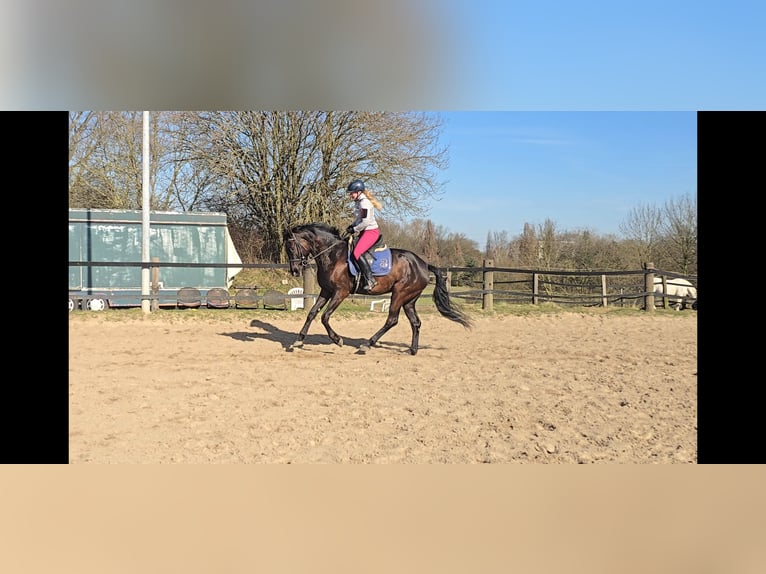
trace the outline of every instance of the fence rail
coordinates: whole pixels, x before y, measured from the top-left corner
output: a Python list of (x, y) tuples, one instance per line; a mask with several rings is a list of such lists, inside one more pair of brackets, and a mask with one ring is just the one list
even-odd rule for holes
[[(533, 269), (494, 267), (492, 260), (484, 260), (482, 267), (447, 267), (439, 269), (446, 277), (451, 296), (473, 304), (480, 304), (482, 309), (492, 311), (496, 302), (512, 304), (539, 304), (548, 302), (564, 305), (593, 306), (639, 306), (646, 310), (654, 310), (656, 302), (654, 278), (661, 277), (665, 279), (682, 278), (697, 286), (697, 276), (655, 269), (652, 263), (646, 263), (641, 270), (604, 270), (600, 271)], [(154, 282), (163, 267), (227, 268), (233, 265), (224, 263), (116, 262), (70, 261), (69, 266), (114, 266), (149, 267), (152, 271), (153, 282), (151, 299), (158, 300), (158, 289)], [(312, 305), (318, 293), (316, 282), (316, 268), (310, 264), (303, 272), (303, 298), (305, 307)], [(665, 308), (678, 304), (696, 306), (696, 298), (674, 296), (663, 291), (661, 306)], [(245, 269), (289, 269), (289, 264), (251, 263), (241, 263), (236, 266)], [(296, 295), (285, 295), (288, 302)], [(423, 297), (430, 296), (424, 292)]]

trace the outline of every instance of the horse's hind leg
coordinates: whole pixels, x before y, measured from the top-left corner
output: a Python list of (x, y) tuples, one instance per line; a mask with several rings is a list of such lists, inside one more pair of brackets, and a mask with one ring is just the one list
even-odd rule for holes
[(418, 351), (419, 341), (419, 332), (421, 324), (421, 320), (417, 314), (415, 307), (415, 301), (411, 301), (403, 306), (404, 311), (411, 325), (412, 331), (412, 337), (410, 351), (411, 355), (416, 355)]
[(398, 319), (401, 306), (400, 304), (394, 304), (393, 301), (389, 308), (389, 312), (386, 320), (383, 326), (371, 337), (366, 345), (359, 346), (362, 353), (366, 352), (369, 348), (374, 346), (383, 335), (398, 323)]
[(402, 307), (412, 327), (412, 340), (410, 350), (410, 354), (415, 355), (418, 350), (419, 331), (421, 323), (415, 309), (416, 297), (404, 304), (401, 303), (401, 298), (395, 295), (392, 299), (387, 319), (382, 328), (371, 337), (368, 344), (361, 347), (360, 350), (364, 352), (376, 344), (383, 335), (398, 323), (399, 314)]

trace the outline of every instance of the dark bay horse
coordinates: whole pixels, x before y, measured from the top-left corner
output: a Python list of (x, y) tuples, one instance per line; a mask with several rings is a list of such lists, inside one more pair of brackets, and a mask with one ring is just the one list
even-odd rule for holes
[[(355, 290), (355, 279), (348, 268), (349, 238), (342, 238), (337, 229), (321, 223), (294, 226), (283, 233), (283, 237), (288, 255), (290, 272), (294, 276), (299, 276), (304, 268), (313, 260), (317, 267), (317, 279), (320, 289), (319, 297), (309, 311), (305, 322), (292, 348), (301, 347), (311, 324), (319, 311), (328, 304), (320, 319), (331, 341), (339, 346), (343, 346), (343, 340), (330, 326), (330, 317), (344, 299)], [(429, 272), (435, 273), (436, 281), (432, 299), (441, 315), (468, 328), (472, 326), (470, 318), (451, 304), (445, 280), (437, 268), (430, 264), (411, 251), (391, 248), (391, 261), (390, 270), (386, 275), (376, 276), (377, 284), (372, 290), (363, 293), (378, 295), (391, 292), (388, 316), (383, 326), (359, 350), (364, 353), (376, 344), (383, 335), (398, 323), (400, 310), (403, 309), (411, 325), (412, 333), (410, 352), (413, 356), (417, 353), (421, 321), (416, 311), (416, 302), (428, 284)]]

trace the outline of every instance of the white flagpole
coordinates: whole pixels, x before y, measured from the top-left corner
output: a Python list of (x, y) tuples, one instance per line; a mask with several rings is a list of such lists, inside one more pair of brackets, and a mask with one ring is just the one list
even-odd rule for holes
[(141, 302), (141, 307), (144, 313), (150, 313), (151, 309), (150, 292), (150, 137), (150, 111), (143, 111), (143, 159), (142, 163), (143, 171), (142, 196), (142, 262), (141, 291), (142, 295)]

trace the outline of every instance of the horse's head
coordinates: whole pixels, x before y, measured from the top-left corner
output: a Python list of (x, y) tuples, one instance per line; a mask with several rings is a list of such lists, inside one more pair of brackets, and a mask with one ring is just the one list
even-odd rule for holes
[(289, 261), (289, 270), (292, 276), (297, 277), (301, 275), (303, 268), (307, 267), (309, 263), (309, 256), (311, 253), (311, 244), (296, 227), (284, 233), (285, 246)]
[[(306, 267), (320, 255), (331, 253), (335, 256), (339, 255), (333, 252), (336, 245), (343, 243), (336, 228), (320, 223), (311, 223), (313, 224), (299, 225), (294, 227), (284, 233), (285, 248), (288, 255), (290, 273), (294, 276), (301, 275), (302, 269)], [(341, 260), (345, 265), (345, 256)]]

